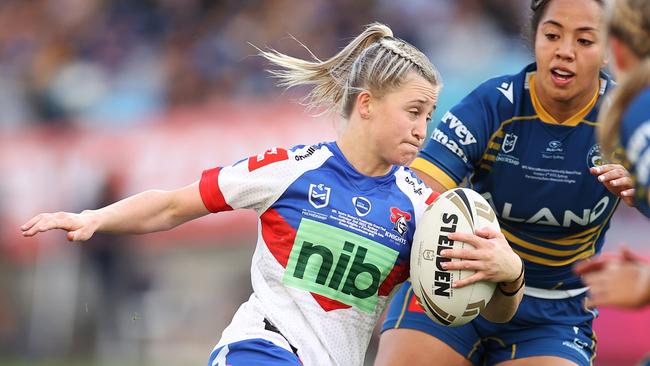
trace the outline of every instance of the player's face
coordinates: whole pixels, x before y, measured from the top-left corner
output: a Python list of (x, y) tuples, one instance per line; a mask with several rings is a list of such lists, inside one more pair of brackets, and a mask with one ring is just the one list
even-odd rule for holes
[(374, 107), (372, 128), (368, 132), (383, 160), (389, 164), (396, 165), (408, 165), (416, 156), (426, 136), (427, 123), (430, 118), (437, 102), (438, 89), (433, 87), (430, 83), (419, 75), (414, 72), (408, 75), (406, 79), (398, 89), (387, 93), (373, 102)]
[(598, 86), (598, 72), (603, 65), (604, 55), (604, 41), (600, 33), (603, 11), (602, 7), (595, 0), (551, 0), (540, 22), (536, 32), (535, 47), (535, 54), (538, 70), (536, 78), (536, 90), (543, 103), (550, 100), (561, 103), (576, 102), (580, 105), (585, 104), (592, 98)]

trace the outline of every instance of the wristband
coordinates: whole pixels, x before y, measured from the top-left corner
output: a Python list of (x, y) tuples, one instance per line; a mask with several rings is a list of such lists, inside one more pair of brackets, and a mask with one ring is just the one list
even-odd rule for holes
[[(507, 291), (504, 291), (501, 286), (501, 285), (506, 283), (502, 282), (498, 283), (497, 288), (498, 286), (499, 290), (504, 296), (511, 297), (515, 295), (522, 289), (525, 284), (525, 277), (521, 282), (520, 286), (515, 290), (511, 292)], [(524, 276), (524, 265), (523, 258), (522, 260), (519, 256), (522, 266), (521, 271), (517, 278), (513, 281), (510, 282), (512, 283), (517, 281)]]

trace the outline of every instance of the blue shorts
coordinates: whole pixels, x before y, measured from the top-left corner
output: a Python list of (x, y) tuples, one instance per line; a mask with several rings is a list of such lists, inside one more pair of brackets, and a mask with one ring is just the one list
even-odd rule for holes
[(382, 327), (382, 332), (388, 329), (403, 328), (419, 330), (440, 339), (469, 360), (475, 365), (492, 365), (509, 360), (535, 356), (557, 356), (585, 366), (591, 365), (595, 356), (596, 338), (592, 328), (592, 322), (598, 313), (583, 306), (585, 294), (566, 299), (550, 300), (524, 296), (516, 314), (509, 323), (502, 324), (490, 322), (479, 316), (470, 323), (457, 327), (446, 327), (438, 324), (429, 319), (417, 302), (413, 293), (410, 282), (405, 282), (393, 298), (385, 321)]
[(252, 366), (259, 365), (282, 366), (303, 366), (297, 355), (265, 339), (257, 338), (231, 343), (213, 350), (207, 366)]

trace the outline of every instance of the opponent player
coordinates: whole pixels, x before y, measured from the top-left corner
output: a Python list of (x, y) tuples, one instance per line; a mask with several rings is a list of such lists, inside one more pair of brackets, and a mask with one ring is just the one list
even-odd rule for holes
[(596, 118), (603, 96), (612, 85), (610, 78), (599, 71), (604, 63), (604, 41), (600, 33), (603, 22), (603, 2), (598, 0), (537, 0), (532, 3), (533, 15), (531, 20), (536, 61), (517, 74), (494, 78), (482, 84), (445, 115), (412, 167), (427, 184), (439, 191), (454, 187), (464, 180), (489, 200), (497, 212), (503, 233), (517, 254), (525, 260), (527, 288), (517, 314), (508, 324), (496, 324), (480, 316), (467, 325), (454, 328), (440, 326), (427, 318), (416, 303), (410, 285), (405, 284), (392, 301), (381, 336), (376, 365), (426, 365), (432, 360), (441, 365), (501, 364), (507, 365), (590, 365), (594, 357), (596, 341), (591, 327), (595, 312), (584, 308), (583, 303), (587, 288), (572, 271), (572, 264), (599, 252), (612, 214), (621, 196), (630, 203), (633, 192), (630, 176), (621, 165), (603, 165), (596, 169), (603, 161), (595, 136)]
[[(643, 0), (616, 0), (612, 4), (607, 20), (613, 72), (621, 83), (613, 93), (611, 102), (601, 113), (598, 134), (604, 151), (612, 153), (619, 148), (623, 151), (615, 155), (623, 158), (625, 165), (629, 166), (636, 183), (635, 205), (645, 215), (650, 217), (650, 110), (648, 106), (650, 102), (650, 2)], [(636, 308), (650, 305), (650, 263), (632, 253), (627, 249), (623, 249), (619, 256), (608, 256), (581, 263), (575, 267), (576, 273), (583, 276), (584, 282), (590, 286), (588, 306), (608, 305), (630, 308)]]
[[(313, 107), (322, 107), (341, 113), (346, 124), (337, 141), (284, 149), (272, 149), (229, 166), (205, 171), (199, 181), (176, 191), (147, 191), (98, 210), (73, 213), (40, 214), (21, 227), (26, 236), (57, 228), (67, 230), (69, 240), (87, 240), (94, 232), (143, 233), (168, 229), (208, 213), (243, 208), (256, 209), (260, 218), (258, 242), (251, 269), (254, 293), (238, 310), (211, 355), (209, 365), (361, 365), (375, 323), (386, 303), (389, 292), (408, 277), (409, 252), (416, 222), (424, 208), (436, 195), (403, 166), (412, 162), (425, 138), (427, 121), (435, 106), (440, 86), (439, 75), (427, 58), (413, 46), (393, 36), (388, 26), (377, 24), (370, 26), (334, 57), (324, 61), (305, 61), (272, 51), (261, 54), (282, 70), (273, 71), (285, 86), (313, 85), (308, 99)], [(522, 284), (517, 278), (523, 265), (499, 232), (479, 231), (477, 236), (466, 234), (449, 235), (450, 239), (470, 242), (482, 251), (491, 280), (504, 283), (505, 291), (513, 291)], [(518, 298), (497, 295), (483, 312), (496, 322), (509, 320), (518, 305)]]

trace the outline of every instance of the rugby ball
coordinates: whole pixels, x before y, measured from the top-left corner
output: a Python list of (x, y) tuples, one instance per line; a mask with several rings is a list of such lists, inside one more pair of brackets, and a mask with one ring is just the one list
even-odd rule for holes
[(413, 291), (419, 303), (431, 319), (444, 326), (460, 326), (474, 319), (485, 307), (492, 297), (496, 286), (494, 282), (482, 281), (460, 288), (451, 288), (453, 282), (470, 276), (476, 272), (472, 270), (444, 270), (440, 264), (451, 259), (438, 255), (443, 249), (475, 248), (467, 243), (451, 240), (446, 236), (452, 232), (462, 232), (473, 233), (475, 229), (490, 227), (500, 231), (497, 216), (489, 204), (478, 192), (465, 188), (457, 188), (442, 193), (424, 212), (418, 222), (413, 241), (410, 262), (410, 273)]

